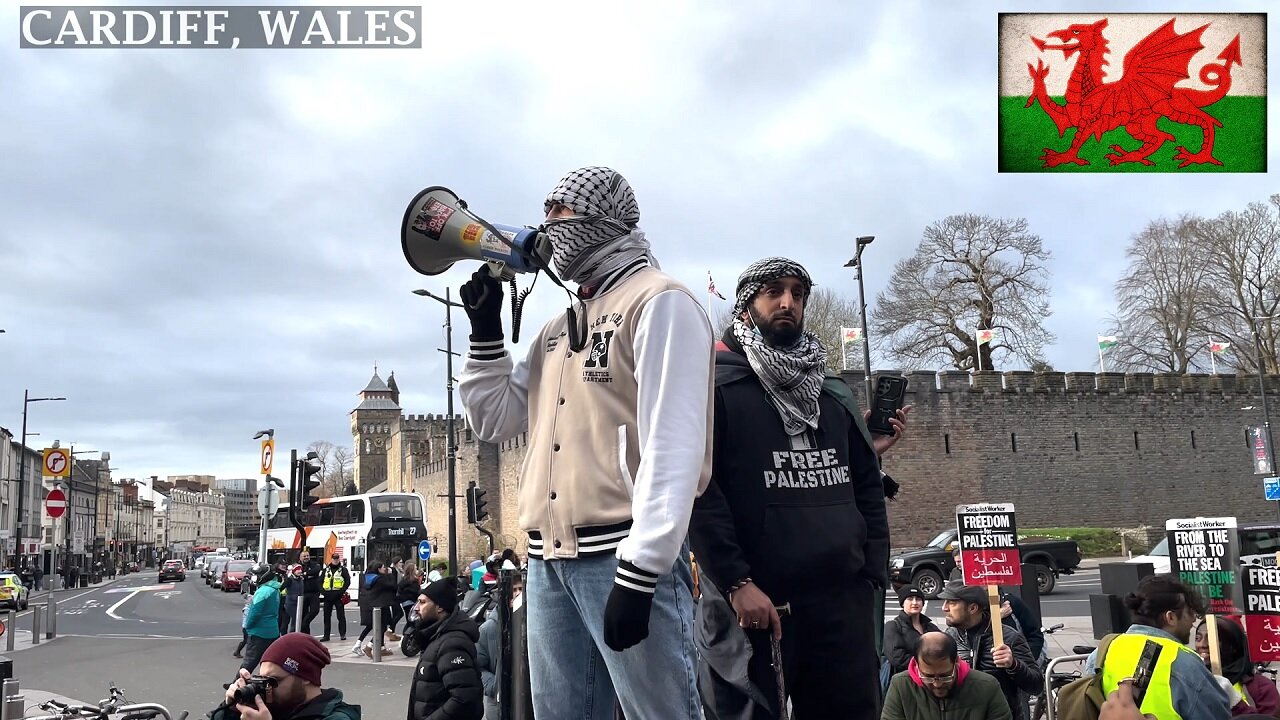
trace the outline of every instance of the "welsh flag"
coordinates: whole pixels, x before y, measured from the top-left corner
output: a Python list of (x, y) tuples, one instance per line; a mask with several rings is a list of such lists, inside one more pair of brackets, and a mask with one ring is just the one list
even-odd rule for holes
[(843, 341), (845, 345), (861, 341), (863, 328), (842, 328), (842, 333)]
[(999, 172), (1266, 172), (1266, 14), (1260, 13), (1172, 14), (1168, 13), (1098, 14), (1002, 13), (999, 17)]
[(1230, 343), (1220, 342), (1211, 340), (1209, 344), (1211, 353), (1218, 354), (1224, 352), (1230, 348)]
[(1107, 336), (1097, 335), (1098, 346), (1100, 351), (1110, 349), (1118, 344), (1118, 338), (1115, 336)]
[(976, 334), (977, 338), (977, 342), (978, 346), (992, 342), (995, 338), (996, 334), (996, 329), (979, 329)]

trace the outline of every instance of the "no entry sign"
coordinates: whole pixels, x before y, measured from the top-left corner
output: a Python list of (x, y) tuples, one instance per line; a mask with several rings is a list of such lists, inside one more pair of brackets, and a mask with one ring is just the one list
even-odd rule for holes
[(1014, 508), (1013, 504), (970, 504), (956, 507), (957, 528), (961, 551), (961, 563), (964, 584), (969, 585), (1022, 585), (1020, 552), (1018, 547)]
[(66, 497), (62, 490), (58, 488), (54, 488), (47, 494), (45, 503), (46, 511), (51, 518), (60, 518), (64, 513), (66, 509)]
[(1207, 602), (1209, 613), (1228, 615), (1242, 614), (1244, 604), (1239, 579), (1239, 550), (1236, 518), (1232, 517), (1209, 518), (1171, 519), (1166, 522), (1171, 569), (1181, 581), (1194, 587)]

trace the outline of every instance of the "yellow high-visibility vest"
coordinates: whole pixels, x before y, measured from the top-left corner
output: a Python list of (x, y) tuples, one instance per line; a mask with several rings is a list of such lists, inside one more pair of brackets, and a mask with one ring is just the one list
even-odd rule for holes
[(1142, 713), (1154, 715), (1158, 720), (1183, 720), (1173, 706), (1170, 679), (1173, 662), (1180, 652), (1190, 653), (1197, 662), (1201, 662), (1199, 656), (1187, 646), (1170, 639), (1134, 633), (1127, 633), (1116, 636), (1107, 650), (1103, 663), (1102, 674), (1104, 695), (1108, 696), (1117, 689), (1121, 680), (1133, 677), (1141, 657), (1146, 641), (1151, 640), (1160, 644), (1163, 648), (1149, 683), (1140, 709)]
[(345, 588), (345, 583), (340, 570), (335, 572), (332, 568), (326, 568), (322, 584), (322, 590), (326, 591), (335, 590), (341, 590)]

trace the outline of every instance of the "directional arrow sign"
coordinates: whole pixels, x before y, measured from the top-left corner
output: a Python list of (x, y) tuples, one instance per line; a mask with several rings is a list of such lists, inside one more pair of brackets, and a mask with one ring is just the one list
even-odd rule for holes
[(45, 504), (48, 515), (52, 518), (59, 518), (65, 513), (67, 504), (65, 495), (61, 489), (55, 487), (47, 495)]

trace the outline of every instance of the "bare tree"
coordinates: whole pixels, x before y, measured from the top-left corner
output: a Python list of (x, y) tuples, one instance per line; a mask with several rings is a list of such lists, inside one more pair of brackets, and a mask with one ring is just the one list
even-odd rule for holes
[(1272, 195), (1268, 204), (1259, 202), (1250, 203), (1243, 212), (1231, 211), (1197, 225), (1197, 234), (1207, 258), (1205, 311), (1202, 328), (1205, 342), (1210, 338), (1230, 341), (1231, 351), (1220, 356), (1224, 364), (1254, 373), (1258, 371), (1253, 335), (1255, 324), (1261, 349), (1263, 369), (1268, 373), (1279, 373), (1278, 351), (1280, 347), (1280, 299), (1280, 195)]
[[(980, 352), (982, 369), (995, 370), (998, 363), (1016, 360), (1029, 366), (1042, 361), (1043, 347), (1056, 339), (1042, 324), (1051, 313), (1047, 300), (1048, 274), (1045, 265), (1050, 256), (1039, 237), (1029, 232), (1026, 220), (964, 214), (950, 216), (927, 227), (914, 255), (897, 263), (887, 289), (877, 296), (872, 321), (874, 346), (895, 365), (912, 369), (929, 367), (942, 361), (962, 370), (978, 369)], [(979, 345), (976, 330), (991, 329), (996, 331), (993, 341)]]
[(342, 494), (343, 489), (353, 476), (353, 449), (343, 446), (339, 446), (327, 441), (316, 441), (307, 446), (308, 452), (316, 452), (323, 469), (318, 473), (321, 483), (317, 488), (320, 497), (329, 497)]
[[(824, 287), (815, 287), (804, 306), (804, 329), (817, 335), (827, 352), (827, 369), (837, 373), (845, 366), (842, 354), (844, 349), (842, 328), (859, 326), (857, 301)], [(732, 304), (727, 304), (716, 310), (713, 320), (713, 326), (718, 338), (733, 321)], [(861, 368), (863, 360), (857, 346), (849, 346), (850, 356), (849, 366)]]
[(1207, 365), (1208, 344), (1202, 330), (1205, 321), (1207, 259), (1197, 235), (1198, 217), (1184, 216), (1175, 221), (1160, 219), (1153, 221), (1133, 239), (1126, 253), (1130, 263), (1115, 286), (1117, 313), (1113, 316), (1109, 333), (1119, 338), (1119, 344), (1112, 350), (1111, 361), (1115, 369), (1132, 372), (1170, 372), (1184, 374)]

